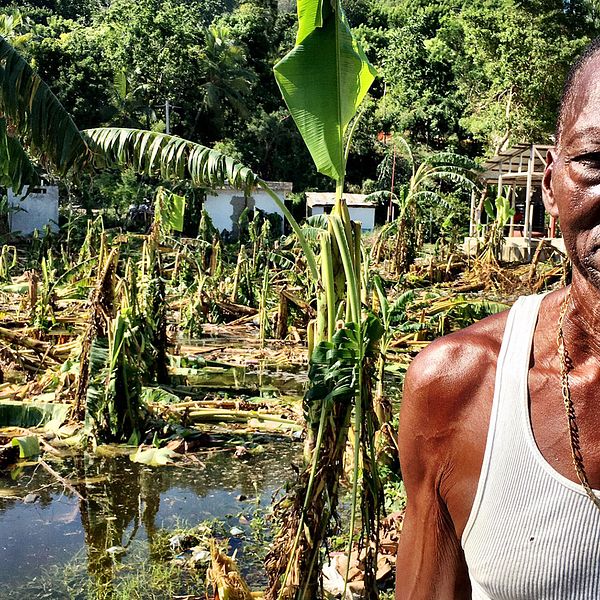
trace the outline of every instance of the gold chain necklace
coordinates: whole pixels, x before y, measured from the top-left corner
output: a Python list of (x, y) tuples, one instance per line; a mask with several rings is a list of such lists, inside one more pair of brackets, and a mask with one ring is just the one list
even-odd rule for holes
[(580, 446), (580, 437), (573, 403), (569, 383), (569, 372), (573, 369), (573, 364), (564, 343), (563, 324), (571, 297), (570, 289), (565, 296), (560, 312), (558, 323), (557, 343), (560, 362), (561, 390), (568, 422), (570, 446), (573, 464), (578, 478), (586, 493), (600, 511), (600, 500), (595, 494), (590, 486), (586, 472), (584, 468), (584, 464)]

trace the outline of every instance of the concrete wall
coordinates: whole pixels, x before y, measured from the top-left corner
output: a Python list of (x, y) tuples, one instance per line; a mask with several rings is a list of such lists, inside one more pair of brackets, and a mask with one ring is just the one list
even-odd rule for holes
[[(281, 233), (283, 233), (283, 221), (284, 217), (283, 213), (267, 193), (262, 190), (255, 190), (251, 197), (245, 199), (242, 192), (228, 188), (224, 188), (207, 194), (204, 204), (204, 208), (211, 218), (216, 229), (220, 232), (223, 230), (236, 233), (240, 214), (246, 206), (253, 210), (256, 208), (270, 214), (278, 214), (282, 220), (282, 226)], [(277, 194), (283, 202), (285, 196), (284, 192), (275, 190)]]
[[(525, 263), (530, 261), (534, 254), (539, 243), (540, 239), (533, 238), (530, 244), (528, 238), (514, 237), (505, 237), (502, 249), (502, 260), (506, 262), (518, 262)], [(463, 251), (470, 256), (476, 257), (478, 240), (481, 245), (484, 239), (473, 237), (466, 237), (464, 240)], [(555, 248), (565, 255), (566, 253), (565, 246), (563, 238), (550, 238), (550, 247)], [(540, 260), (545, 260), (550, 254), (550, 248), (543, 250)]]
[(351, 220), (361, 223), (361, 229), (364, 231), (370, 231), (374, 229), (375, 221), (375, 208), (365, 207), (353, 207), (348, 207), (349, 213)]
[(53, 231), (58, 231), (58, 205), (59, 195), (57, 186), (36, 187), (31, 193), (27, 194), (28, 187), (24, 187), (22, 194), (17, 196), (10, 188), (8, 192), (8, 206), (17, 210), (10, 210), (9, 217), (10, 231), (14, 233), (19, 232), (23, 235), (30, 235), (37, 229), (41, 234), (45, 225), (49, 225)]
[[(350, 218), (351, 220), (361, 223), (361, 229), (364, 231), (370, 231), (374, 229), (375, 223), (375, 208), (367, 207), (356, 207), (350, 206), (348, 207)], [(311, 216), (323, 214), (325, 207), (318, 205), (311, 208)]]

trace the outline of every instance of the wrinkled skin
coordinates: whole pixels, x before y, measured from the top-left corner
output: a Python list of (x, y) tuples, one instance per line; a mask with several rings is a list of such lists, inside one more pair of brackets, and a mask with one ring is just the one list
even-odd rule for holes
[[(408, 498), (408, 505), (397, 558), (396, 600), (461, 600), (471, 598), (470, 584), (460, 540), (473, 503), (483, 459), (493, 397), (496, 364), (507, 316), (506, 312), (485, 319), (464, 330), (435, 341), (413, 361), (406, 378), (399, 433), (400, 457)], [(597, 53), (580, 72), (575, 93), (568, 105), (561, 137), (557, 146), (548, 152), (543, 187), (544, 202), (549, 213), (559, 217), (568, 252), (573, 262), (572, 296), (564, 325), (565, 342), (574, 365), (569, 378), (581, 439), (581, 447), (590, 484), (600, 489), (600, 406), (596, 400), (600, 382), (600, 113), (600, 57)], [(542, 303), (534, 336), (529, 375), (530, 414), (535, 440), (543, 456), (560, 473), (572, 481), (577, 481), (571, 458), (567, 423), (562, 400), (556, 337), (559, 312), (566, 290), (562, 289), (546, 296)]]

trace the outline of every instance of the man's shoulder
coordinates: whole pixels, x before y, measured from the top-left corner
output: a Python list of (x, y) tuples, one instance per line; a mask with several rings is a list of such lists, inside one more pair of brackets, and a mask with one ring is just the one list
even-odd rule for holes
[(464, 329), (437, 339), (415, 357), (410, 367), (406, 382), (411, 386), (416, 386), (421, 389), (431, 389), (437, 393), (444, 392), (444, 395), (481, 381), (491, 371), (495, 371), (496, 364), (509, 311), (505, 311), (490, 316)]
[(469, 327), (441, 338), (433, 342), (414, 359), (406, 376), (400, 417), (399, 448), (402, 467), (408, 478), (422, 479), (428, 473), (437, 478), (447, 464), (455, 464), (457, 453), (461, 451), (458, 443), (468, 431), (471, 439), (483, 446), (493, 396), (496, 365), (507, 317), (506, 311), (482, 320)]

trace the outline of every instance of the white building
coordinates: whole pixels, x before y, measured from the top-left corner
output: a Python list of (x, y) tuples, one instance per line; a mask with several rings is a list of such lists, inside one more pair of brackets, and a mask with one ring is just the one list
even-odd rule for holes
[[(204, 208), (209, 215), (215, 228), (220, 232), (224, 230), (236, 233), (240, 215), (246, 206), (251, 210), (258, 209), (269, 214), (278, 214), (281, 218), (281, 233), (283, 233), (283, 226), (284, 216), (282, 211), (268, 194), (260, 188), (256, 188), (247, 198), (242, 191), (228, 187), (224, 187), (207, 193), (204, 203)], [(292, 192), (292, 184), (288, 182), (266, 182), (283, 202), (288, 193)]]
[[(345, 193), (344, 198), (347, 204), (349, 213), (351, 220), (361, 223), (361, 227), (363, 231), (370, 231), (374, 229), (375, 225), (375, 212), (376, 204), (368, 200), (366, 194), (351, 194)], [(330, 213), (335, 203), (335, 192), (306, 192), (307, 204), (307, 216)]]
[(20, 195), (16, 195), (12, 189), (8, 189), (9, 223), (11, 233), (19, 233), (23, 235), (31, 235), (36, 229), (42, 234), (46, 225), (50, 226), (51, 230), (58, 231), (58, 203), (59, 199), (58, 186), (50, 185), (44, 185), (34, 188), (24, 187)]

